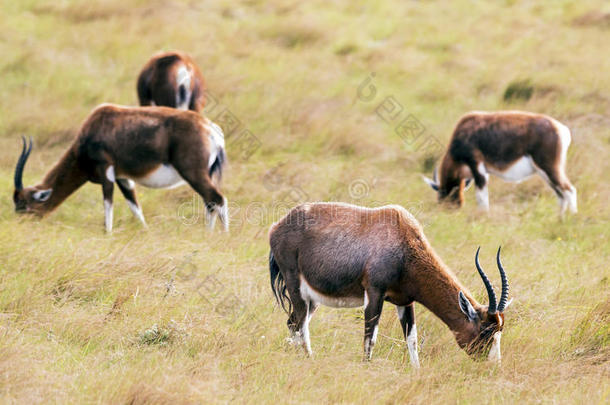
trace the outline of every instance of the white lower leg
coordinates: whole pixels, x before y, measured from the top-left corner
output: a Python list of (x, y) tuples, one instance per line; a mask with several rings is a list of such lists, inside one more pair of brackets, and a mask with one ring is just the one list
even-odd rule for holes
[(365, 360), (371, 360), (374, 346), (376, 342), (378, 333), (378, 325), (375, 325), (371, 338), (367, 337), (365, 339), (364, 346), (365, 356)]
[(501, 353), (500, 348), (501, 338), (502, 332), (496, 332), (493, 336), (493, 341), (488, 356), (488, 360), (491, 361), (499, 363), (501, 362)]
[(568, 200), (566, 195), (563, 192), (561, 196), (558, 196), (558, 200), (560, 208), (560, 217), (563, 218), (564, 218), (566, 209), (567, 209), (568, 204)]
[[(302, 328), (301, 329), (301, 333), (303, 340), (303, 346), (305, 349), (308, 355), (311, 356), (312, 354), (310, 339), (309, 330), (309, 322), (311, 318), (308, 308), (307, 313), (307, 314), (303, 322)], [(309, 303), (308, 302), (307, 307), (309, 307)]]
[(110, 233), (112, 231), (113, 217), (113, 205), (111, 201), (105, 200), (104, 199), (105, 220), (105, 226), (106, 232)]
[(229, 224), (228, 203), (225, 197), (222, 205), (213, 205), (211, 209), (206, 210), (206, 216), (208, 227), (209, 229), (213, 229), (215, 225), (216, 219), (218, 216), (223, 226), (223, 231), (228, 232), (229, 228)]
[(214, 207), (210, 210), (211, 209), (206, 209), (206, 216), (207, 228), (211, 230), (213, 229), (215, 225), (216, 219), (218, 215), (216, 207)]
[(224, 198), (223, 204), (221, 207), (217, 207), (218, 211), (218, 214), (223, 225), (223, 228), (225, 232), (229, 232), (229, 218), (228, 207), (228, 203), (226, 198)]
[(146, 227), (147, 225), (141, 209), (138, 205), (130, 201), (127, 201), (129, 207), (135, 217)]
[(373, 334), (371, 340), (370, 351), (369, 356), (369, 360), (370, 360), (374, 346), (375, 346), (378, 334), (378, 325), (376, 325), (374, 329)]
[(417, 346), (417, 329), (414, 323), (407, 336), (407, 345), (409, 352), (410, 357), (410, 361), (413, 367), (418, 368), (420, 367)]
[(570, 189), (565, 191), (565, 197), (568, 201), (570, 210), (573, 214), (578, 212), (577, 203), (577, 191), (575, 187), (574, 188), (572, 185)]
[(489, 211), (489, 205), (488, 188), (487, 183), (481, 188), (476, 187), (475, 190), (475, 194), (477, 203), (479, 207), (480, 208), (486, 211)]

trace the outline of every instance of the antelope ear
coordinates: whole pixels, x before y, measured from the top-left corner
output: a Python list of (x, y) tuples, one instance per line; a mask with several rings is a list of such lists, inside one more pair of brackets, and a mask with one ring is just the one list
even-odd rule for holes
[(478, 319), (478, 315), (470, 302), (460, 290), (458, 300), (461, 311), (464, 313), (470, 322), (474, 322)]
[(473, 178), (468, 178), (467, 180), (466, 178), (465, 184), (464, 191), (468, 190), (472, 184)]
[(433, 190), (438, 191), (439, 189), (439, 187), (437, 183), (433, 180), (425, 176), (422, 176), (423, 179)]
[(32, 198), (36, 201), (39, 202), (43, 202), (47, 201), (50, 197), (52, 193), (53, 189), (46, 189), (48, 190), (43, 190), (37, 191), (32, 194)]

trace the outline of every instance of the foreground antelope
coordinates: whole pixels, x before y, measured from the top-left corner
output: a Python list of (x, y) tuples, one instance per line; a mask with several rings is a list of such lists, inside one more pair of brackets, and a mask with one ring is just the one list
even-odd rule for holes
[(428, 242), (417, 220), (401, 206), (388, 206), (372, 209), (339, 203), (312, 203), (298, 206), (271, 227), (269, 235), (271, 248), (269, 261), (272, 290), (278, 302), (289, 315), (287, 324), (295, 339), (311, 354), (308, 322), (319, 304), (334, 307), (365, 307), (364, 359), (370, 359), (377, 335), (378, 325), (384, 300), (396, 305), (412, 364), (418, 368), (417, 335), (413, 302), (419, 302), (441, 319), (453, 332), (459, 345), (471, 355), (476, 356), (487, 353), (490, 360), (500, 361), (500, 342), (508, 296), (509, 285), (500, 261), (500, 249), (497, 255), (497, 262), (502, 281), (502, 290), (499, 304), (490, 282), (479, 264), (477, 251), (474, 262), (488, 292), (489, 306), (480, 305), (462, 285), (436, 254)]
[(105, 212), (105, 227), (108, 232), (112, 231), (113, 203), (113, 193), (115, 183), (123, 194), (133, 214), (145, 225), (145, 221), (134, 192), (134, 182), (150, 188), (172, 188), (187, 182), (206, 202), (209, 227), (213, 227), (216, 216), (220, 217), (226, 231), (228, 227), (228, 215), (227, 202), (210, 178), (216, 172), (221, 173), (225, 161), (224, 138), (219, 127), (199, 114), (163, 107), (142, 108), (104, 104), (93, 110), (81, 128), (72, 145), (38, 185), (24, 188), (22, 181), (23, 170), (32, 148), (32, 141), (28, 146), (23, 138), (23, 149), (16, 166), (14, 180), (15, 189), (13, 198), (17, 212), (27, 212), (42, 215), (50, 212), (87, 181), (102, 185)]
[(540, 175), (557, 194), (560, 205), (560, 215), (563, 216), (568, 205), (573, 214), (577, 212), (577, 192), (565, 173), (566, 154), (571, 141), (570, 129), (550, 116), (517, 111), (491, 112), (472, 112), (465, 115), (458, 122), (440, 166), (440, 179), (435, 169), (434, 179), (423, 178), (438, 194), (439, 201), (446, 200), (461, 206), (464, 200), (463, 192), (474, 177), (476, 192), (476, 199), (479, 206), (485, 210), (489, 210), (488, 186), (489, 174), (495, 175), (505, 180), (518, 183), (534, 174)]
[(181, 52), (165, 52), (153, 56), (146, 64), (139, 75), (137, 83), (137, 89), (140, 105), (145, 106), (156, 105), (200, 112), (204, 108), (205, 102), (204, 94), (205, 90), (205, 82), (200, 70), (189, 55)]

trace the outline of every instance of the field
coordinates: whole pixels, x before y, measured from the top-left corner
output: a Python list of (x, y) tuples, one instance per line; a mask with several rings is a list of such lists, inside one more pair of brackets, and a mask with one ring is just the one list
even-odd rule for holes
[[(5, 403), (475, 403), (608, 403), (610, 399), (610, 175), (610, 59), (608, 55), (610, 8), (607, 2), (587, 0), (528, 1), (376, 1), (364, 6), (351, 1), (224, 1), (64, 0), (52, 2), (25, 0), (0, 2), (0, 402)], [(416, 305), (422, 369), (412, 370), (395, 310), (386, 304), (372, 362), (362, 363), (363, 310), (321, 308), (311, 321), (313, 359), (287, 344), (286, 316), (275, 303), (269, 284), (267, 231), (270, 224), (298, 202), (336, 200), (371, 206), (393, 203), (405, 206), (421, 221), (432, 246), (481, 302), (486, 303), (485, 289), (473, 266), (475, 249), (482, 245), (482, 263), (496, 285), (500, 284), (493, 257), (500, 244), (514, 299), (507, 313), (501, 367), (471, 360), (458, 346), (448, 328), (425, 308)], [(201, 68), (211, 90), (206, 114), (225, 129), (229, 163), (222, 187), (231, 204), (231, 233), (205, 230), (202, 204), (188, 186), (173, 190), (137, 189), (149, 227), (144, 230), (115, 191), (114, 233), (104, 234), (101, 187), (88, 183), (44, 220), (15, 215), (12, 201), (14, 168), (21, 148), (20, 135), (33, 136), (35, 146), (23, 176), (26, 185), (36, 184), (68, 147), (90, 110), (102, 102), (136, 105), (135, 81), (140, 68), (154, 52), (175, 49), (190, 52)], [(556, 196), (539, 177), (517, 185), (491, 178), (489, 215), (479, 212), (471, 189), (461, 211), (440, 205), (420, 175), (430, 175), (460, 114), (473, 110), (522, 109), (550, 114), (571, 127), (573, 137), (566, 172), (578, 190), (579, 213), (559, 221)]]

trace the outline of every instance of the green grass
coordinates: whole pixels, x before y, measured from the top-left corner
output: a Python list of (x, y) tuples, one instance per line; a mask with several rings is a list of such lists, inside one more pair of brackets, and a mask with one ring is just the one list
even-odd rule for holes
[[(172, 403), (176, 402), (299, 403), (607, 403), (610, 397), (609, 288), (610, 59), (607, 55), (609, 5), (601, 1), (500, 2), (382, 1), (363, 5), (356, 2), (233, 1), (207, 2), (111, 0), (1, 3), (0, 73), (0, 368), (0, 401), (6, 403)], [(380, 336), (371, 363), (361, 363), (363, 311), (322, 308), (311, 321), (313, 360), (287, 345), (286, 315), (277, 308), (270, 290), (266, 260), (268, 225), (301, 200), (340, 200), (365, 205), (402, 204), (416, 214), (437, 252), (481, 301), (485, 291), (472, 263), (476, 246), (482, 245), (482, 262), (497, 285), (493, 254), (501, 243), (514, 301), (506, 315), (502, 367), (472, 361), (458, 347), (449, 330), (425, 308), (416, 306), (423, 369), (411, 370), (395, 312), (388, 304), (381, 319)], [(220, 105), (207, 114), (216, 121), (226, 107), (259, 142), (253, 151), (235, 134), (227, 139), (230, 164), (223, 188), (233, 207), (231, 234), (207, 233), (201, 220), (202, 206), (187, 187), (168, 191), (137, 189), (150, 229), (142, 229), (117, 194), (114, 233), (104, 235), (101, 189), (89, 183), (43, 221), (19, 216), (13, 213), (12, 176), (22, 134), (33, 136), (35, 147), (23, 177), (26, 184), (35, 184), (67, 148), (89, 111), (101, 102), (136, 104), (135, 81), (140, 67), (157, 50), (182, 49), (195, 57)], [(459, 116), (471, 109), (492, 110), (506, 108), (531, 110), (552, 115), (572, 128), (573, 142), (568, 155), (568, 174), (579, 193), (579, 214), (559, 223), (555, 195), (539, 178), (515, 186), (492, 178), (490, 188), (491, 214), (481, 217), (469, 191), (465, 208), (458, 211), (439, 206), (419, 175), (427, 174), (442, 150), (405, 143), (395, 132), (398, 123), (411, 113), (425, 128), (421, 139), (436, 139), (443, 148)], [(386, 123), (375, 111), (390, 96), (403, 107), (400, 116)], [(511, 85), (525, 80), (532, 89), (530, 97), (502, 99)], [(372, 101), (358, 99), (358, 87), (370, 76), (377, 92)], [(185, 225), (181, 215), (196, 222)]]

